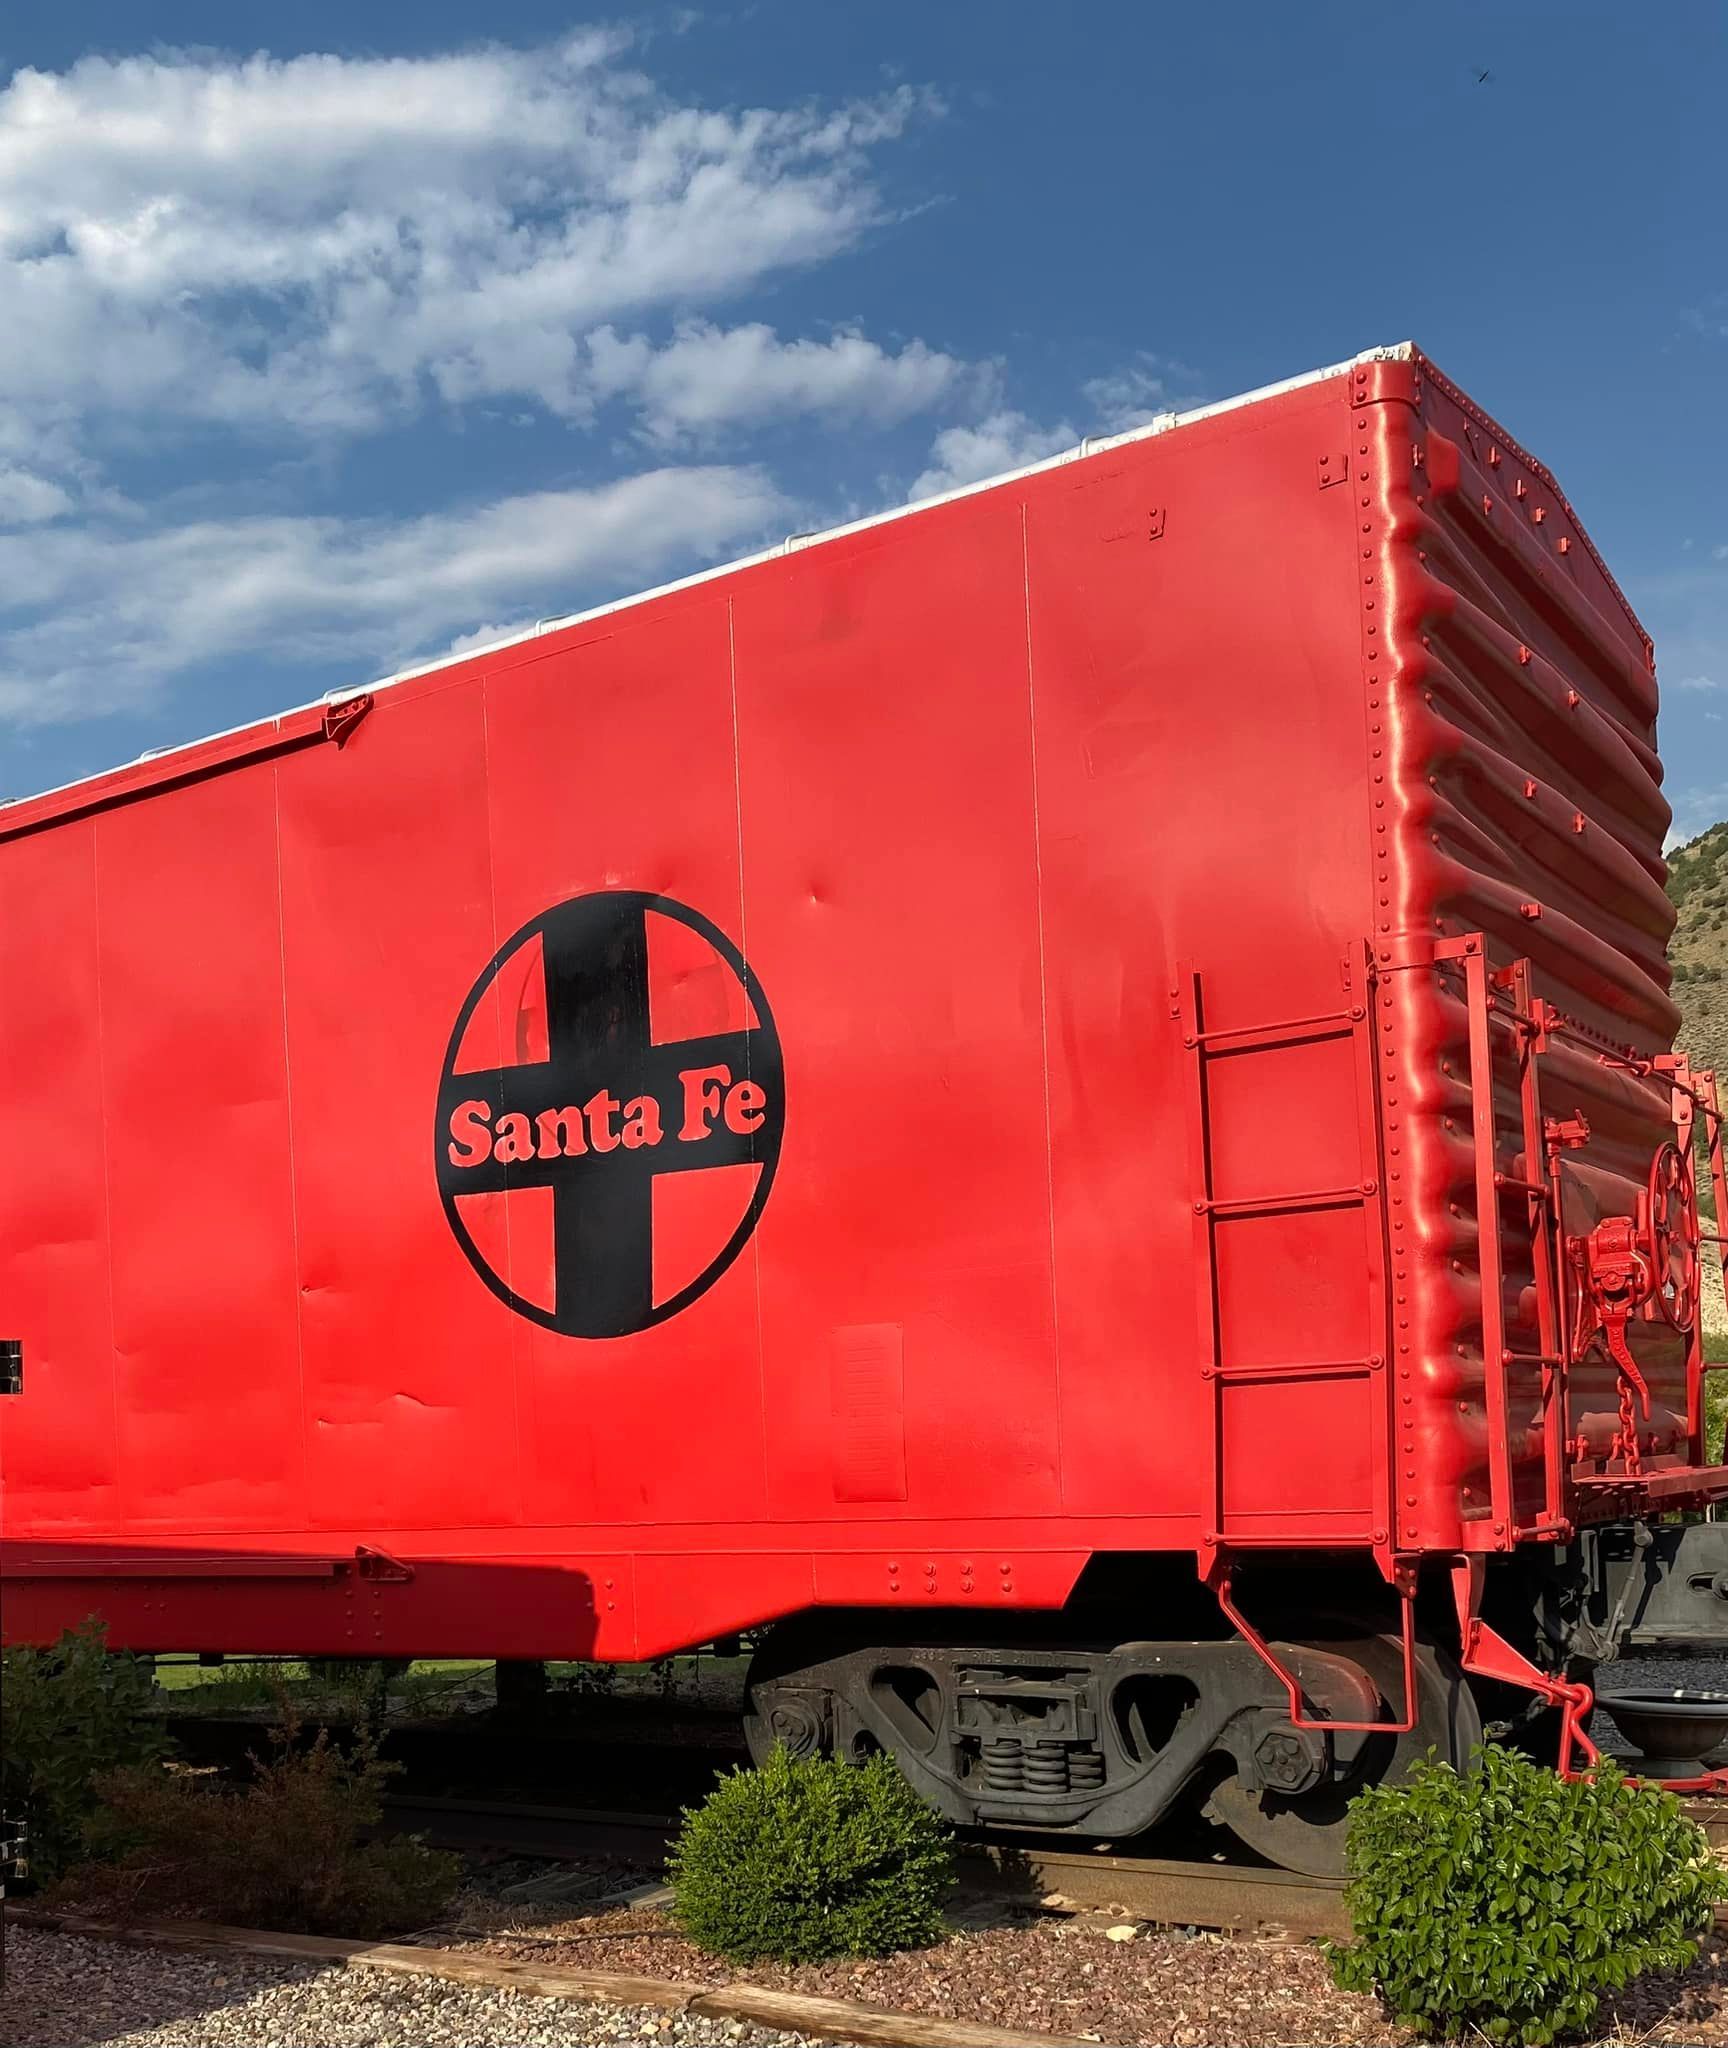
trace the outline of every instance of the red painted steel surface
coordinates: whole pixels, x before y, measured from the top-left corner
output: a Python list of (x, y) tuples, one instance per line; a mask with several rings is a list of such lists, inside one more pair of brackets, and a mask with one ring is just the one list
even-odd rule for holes
[[(1650, 646), (1550, 478), (1463, 396), (1418, 363), (1381, 366), (1356, 381), (1390, 396), (1358, 408), (1354, 453), (1375, 481), (1363, 492), (1363, 631), (1369, 667), (1391, 678), (1368, 698), (1385, 766), (1385, 811), (1375, 808), (1376, 958), (1397, 968), (1379, 998), (1396, 1285), (1408, 1295), (1396, 1334), (1399, 1387), (1416, 1398), (1398, 1409), (1398, 1540), (1411, 1548), (1491, 1540), (1488, 1407), (1481, 1354), (1480, 1206), (1469, 1148), (1468, 1037), (1457, 974), (1404, 968), (1428, 934), (1484, 933), (1490, 960), (1530, 959), (1534, 986), (1574, 1028), (1541, 1060), (1543, 1108), (1550, 1115), (1586, 1114), (1592, 1139), (1563, 1166), (1566, 1231), (1587, 1231), (1600, 1215), (1628, 1211), (1671, 1121), (1668, 1087), (1602, 1063), (1603, 1051), (1647, 1056), (1668, 1051), (1677, 1021), (1664, 949), (1674, 916), (1662, 890), (1661, 842), (1669, 820), (1655, 748), (1656, 692)], [(1684, 1460), (1689, 1454), (1683, 1343), (1653, 1323), (1637, 1333), (1655, 1399), (1646, 1450)], [(1519, 1519), (1541, 1506), (1540, 1369), (1523, 1364), (1508, 1373), (1505, 1442)], [(1569, 1374), (1566, 1432), (1577, 1461), (1606, 1456), (1614, 1433), (1615, 1375), (1598, 1345)], [(1509, 1203), (1503, 1297), (1509, 1348), (1525, 1356), (1541, 1353), (1527, 1224)], [(1494, 1114), (1505, 1165), (1540, 1179), (1543, 1163), (1523, 1151), (1509, 1049), (1497, 1042)]]
[[(1654, 684), (1646, 641), (1551, 480), (1418, 357), (1367, 364), (388, 686), (348, 721), (310, 712), (0, 813), (0, 1319), (27, 1343), (27, 1393), (0, 1412), (8, 1637), (36, 1638), (97, 1607), (138, 1646), (640, 1657), (809, 1605), (1054, 1606), (1096, 1551), (1358, 1546), (1381, 1554), (1504, 1548), (1541, 1518), (1550, 1469), (1568, 1515), (1614, 1466), (1618, 1376), (1598, 1340), (1566, 1378), (1483, 1358), (1485, 1331), (1518, 1357), (1546, 1350), (1530, 1198), (1503, 1192), (1491, 1244), (1479, 1223), (1494, 1171), (1530, 1181), (1517, 1035), (1480, 1013), (1493, 1113), (1473, 1123), (1469, 934), (1569, 1021), (1537, 1061), (1543, 1114), (1588, 1117), (1590, 1142), (1561, 1161), (1568, 1232), (1626, 1211), (1670, 1120), (1666, 1082), (1617, 1065), (1670, 1048)], [(1631, 1336), (1655, 1399), (1639, 1448), (1649, 1473), (1692, 1464), (1684, 1340), (1646, 1318)], [(1497, 1318), (1479, 1276), (1503, 1261)]]

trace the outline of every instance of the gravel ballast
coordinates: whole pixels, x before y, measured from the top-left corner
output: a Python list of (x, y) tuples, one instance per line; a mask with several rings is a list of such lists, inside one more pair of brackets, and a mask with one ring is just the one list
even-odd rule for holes
[(797, 2048), (808, 2038), (696, 2015), (474, 1988), (373, 1970), (281, 1962), (229, 1952), (205, 1954), (147, 1948), (13, 1927), (6, 1930), (6, 1986), (0, 1997), (0, 2043), (5, 2048), (269, 2048), (531, 2048), (610, 2043), (714, 2044), (714, 2048)]

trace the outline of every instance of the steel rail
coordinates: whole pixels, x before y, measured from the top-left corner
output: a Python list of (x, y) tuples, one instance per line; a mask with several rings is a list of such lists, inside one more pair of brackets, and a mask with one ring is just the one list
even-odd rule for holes
[[(1057, 1848), (1039, 1840), (1020, 1837), (959, 1845), (961, 1893), (1061, 1913), (1116, 1912), (1125, 1919), (1212, 1930), (1287, 1932), (1294, 1935), (1346, 1935), (1341, 1880), (1313, 1879), (1273, 1868), (1122, 1854), (1110, 1848)], [(657, 1869), (678, 1824), (670, 1816), (404, 1795), (386, 1798), (386, 1824), (392, 1831), (420, 1833), (438, 1847), (487, 1849), (532, 1858), (621, 1857)]]
[[(1342, 1938), (1349, 1934), (1342, 1879), (1313, 1877), (1252, 1863), (1125, 1854), (1110, 1847), (1058, 1847), (1038, 1838), (1024, 1836), (959, 1844), (961, 1893), (1066, 1914), (1114, 1912), (1127, 1921), (1227, 1932)], [(552, 1861), (590, 1856), (616, 1857), (657, 1871), (679, 1823), (668, 1815), (405, 1795), (386, 1798), (386, 1823), (393, 1831), (421, 1833), (438, 1846), (491, 1850)], [(1717, 1846), (1728, 1845), (1728, 1801), (1693, 1800), (1683, 1806)]]

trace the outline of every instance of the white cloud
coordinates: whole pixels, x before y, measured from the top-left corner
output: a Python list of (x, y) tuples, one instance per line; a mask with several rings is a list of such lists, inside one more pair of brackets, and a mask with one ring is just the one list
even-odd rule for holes
[[(711, 454), (730, 437), (795, 417), (886, 430), (932, 410), (943, 423), (911, 495), (931, 495), (1060, 451), (1079, 437), (1006, 404), (998, 365), (971, 364), (915, 338), (887, 347), (851, 324), (800, 337), (725, 308), (851, 248), (895, 218), (881, 163), (896, 138), (942, 111), (933, 96), (905, 86), (840, 105), (714, 109), (678, 102), (634, 66), (645, 37), (601, 29), (528, 50), (493, 45), (401, 59), (168, 52), (17, 73), (0, 97), (0, 724), (39, 724), (136, 704), (187, 671), (221, 661), (338, 666), (355, 676), (445, 647), (473, 649), (531, 619), (747, 546), (793, 520), (764, 471)], [(477, 428), (513, 420), (595, 431), (560, 443), (614, 470), (622, 447), (711, 452), (710, 462), (403, 520), (297, 514), (294, 488), (339, 488), (341, 440), (464, 410)], [(1084, 387), (1091, 431), (1113, 431), (1164, 408), (1188, 372), (1144, 352)], [(130, 498), (111, 488), (103, 466), (123, 450)], [(286, 443), (235, 459), (237, 435)], [(397, 471), (370, 483), (379, 504)]]
[(454, 659), (474, 653), (502, 641), (514, 638), (532, 631), (539, 622), (539, 614), (500, 622), (487, 623), (457, 636), (429, 658)]
[(44, 527), (0, 537), (0, 593), (28, 593), (28, 611), (10, 622), (0, 663), (0, 719), (42, 725), (136, 702), (179, 672), (238, 653), (278, 663), (343, 662), (361, 683), (369, 672), (421, 655), (476, 618), (555, 612), (590, 599), (597, 582), (610, 586), (706, 560), (754, 541), (788, 512), (775, 485), (755, 468), (711, 466), (663, 469), (587, 489), (537, 493), (402, 523), (317, 517), (259, 517), (192, 522), (134, 533), (114, 526)]
[(1696, 674), (1680, 678), (1676, 687), (1689, 692), (1713, 692), (1722, 686), (1715, 677), (1704, 674)]
[(1673, 821), (1664, 843), (1664, 852), (1669, 853), (1728, 817), (1728, 785), (1695, 787), (1670, 794), (1673, 811)]
[[(976, 371), (915, 339), (889, 350), (850, 326), (810, 340), (719, 319), (722, 304), (845, 250), (894, 217), (877, 160), (910, 125), (941, 114), (934, 96), (905, 86), (845, 104), (711, 110), (671, 98), (631, 64), (632, 32), (603, 29), (532, 49), (485, 46), (406, 59), (233, 57), (199, 50), (80, 60), (62, 73), (20, 70), (0, 93), (0, 725), (43, 723), (134, 705), (196, 666), (244, 655), (250, 663), (391, 664), (445, 643), (477, 646), (515, 622), (731, 552), (792, 521), (760, 468), (710, 463), (406, 520), (295, 516), (296, 479), (327, 493), (343, 478), (333, 451), (345, 439), (471, 406), (488, 421), (594, 427), (595, 476), (611, 475), (631, 437), (664, 454), (794, 415), (824, 414), (880, 428), (983, 388)], [(241, 460), (246, 494), (234, 482), (236, 434), (287, 444)], [(112, 488), (104, 467), (125, 454), (129, 497)]]
[[(583, 337), (610, 322), (721, 301), (776, 273), (831, 257), (889, 215), (871, 172), (870, 154), (936, 106), (910, 87), (833, 109), (711, 111), (672, 103), (621, 61), (627, 38), (589, 32), (542, 50), (481, 49), (412, 59), (228, 58), (196, 53), (81, 61), (61, 75), (22, 70), (0, 96), (0, 384), (12, 406), (168, 429), (175, 421), (356, 432), (405, 414), (426, 400), (528, 399), (578, 421), (593, 404)], [(926, 388), (941, 358), (913, 350), (868, 366), (844, 360), (871, 347), (856, 336), (792, 346), (785, 370), (775, 370), (775, 339), (753, 328), (739, 350), (759, 365), (746, 397), (772, 379), (816, 393), (825, 352), (830, 385), (854, 402), (866, 369)], [(720, 400), (700, 388), (690, 346), (660, 369), (662, 418), (712, 422)], [(696, 329), (696, 351), (714, 359), (723, 336)]]
[[(1177, 362), (1141, 350), (1110, 373), (1088, 380), (1080, 388), (1087, 407), (1087, 426), (1079, 431), (1065, 421), (1047, 428), (1022, 412), (998, 403), (974, 423), (943, 427), (933, 442), (929, 464), (913, 482), (907, 498), (915, 501), (1030, 464), (1077, 445), (1084, 435), (1109, 435), (1146, 425), (1160, 414), (1200, 404), (1197, 373)], [(1000, 365), (973, 366), (956, 383), (987, 406), (1000, 388)]]
[(1090, 407), (1094, 433), (1122, 433), (1148, 423), (1162, 413), (1185, 410), (1201, 403), (1196, 372), (1179, 363), (1142, 350), (1114, 371), (1086, 382), (1081, 389)]
[(20, 466), (0, 463), (0, 527), (24, 525), (57, 519), (72, 509), (74, 500), (59, 485)]
[(1005, 409), (994, 411), (975, 425), (955, 425), (939, 431), (932, 445), (930, 465), (914, 480), (907, 499), (921, 500), (1037, 461), (1075, 445), (1081, 437), (1066, 424), (1044, 429), (1017, 410)]
[(757, 424), (779, 416), (814, 412), (890, 426), (977, 383), (977, 376), (958, 360), (914, 340), (895, 355), (851, 329), (826, 340), (784, 342), (760, 322), (724, 329), (702, 321), (682, 324), (670, 344), (656, 349), (643, 337), (621, 338), (608, 326), (589, 338), (594, 386), (601, 395), (631, 394), (642, 409), (645, 434), (657, 443), (710, 435), (722, 426)]

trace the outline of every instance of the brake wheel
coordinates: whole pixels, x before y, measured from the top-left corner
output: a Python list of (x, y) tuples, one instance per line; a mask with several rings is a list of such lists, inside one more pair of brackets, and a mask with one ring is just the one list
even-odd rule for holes
[(1652, 1163), (1648, 1184), (1648, 1220), (1649, 1246), (1654, 1281), (1653, 1298), (1662, 1317), (1678, 1330), (1690, 1330), (1697, 1318), (1699, 1284), (1697, 1233), (1693, 1224), (1693, 1195), (1688, 1161), (1673, 1142), (1660, 1146)]

